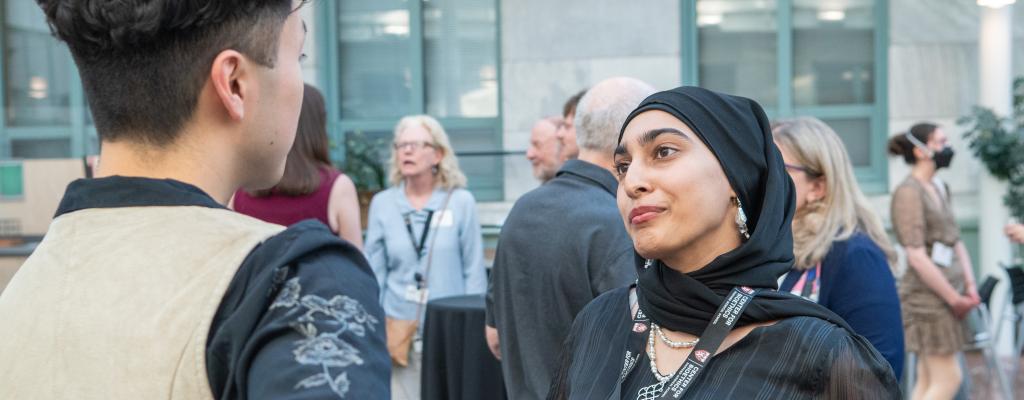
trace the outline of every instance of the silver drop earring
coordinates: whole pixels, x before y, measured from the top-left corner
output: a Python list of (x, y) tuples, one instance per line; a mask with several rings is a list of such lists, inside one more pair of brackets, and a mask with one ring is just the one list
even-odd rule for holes
[(741, 203), (738, 197), (732, 197), (731, 199), (733, 203), (737, 208), (737, 213), (735, 221), (740, 235), (743, 240), (750, 240), (750, 235), (748, 230), (747, 221), (747, 216), (746, 216)]
[(646, 259), (644, 263), (644, 269), (648, 269), (649, 268), (654, 264), (654, 260), (650, 259)]

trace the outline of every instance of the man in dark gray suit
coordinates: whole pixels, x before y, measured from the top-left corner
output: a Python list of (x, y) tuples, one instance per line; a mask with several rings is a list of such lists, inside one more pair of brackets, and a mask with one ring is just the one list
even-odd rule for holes
[(501, 361), (506, 388), (510, 399), (544, 399), (556, 371), (562, 345), (577, 313), (590, 301), (605, 291), (626, 285), (635, 280), (632, 241), (626, 232), (616, 204), (617, 181), (613, 173), (613, 152), (622, 122), (643, 99), (655, 91), (650, 85), (631, 78), (611, 78), (597, 84), (584, 95), (575, 113), (576, 140), (580, 150), (578, 159), (566, 161), (553, 180), (521, 197), (515, 204), (502, 228), (488, 292), (486, 334), (492, 351)]

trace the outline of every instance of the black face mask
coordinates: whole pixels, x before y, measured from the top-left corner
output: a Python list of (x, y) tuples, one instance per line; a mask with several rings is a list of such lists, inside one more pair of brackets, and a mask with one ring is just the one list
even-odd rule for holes
[(938, 152), (934, 152), (932, 157), (936, 165), (936, 169), (940, 169), (949, 167), (951, 163), (952, 159), (954, 155), (954, 151), (951, 147), (947, 146)]

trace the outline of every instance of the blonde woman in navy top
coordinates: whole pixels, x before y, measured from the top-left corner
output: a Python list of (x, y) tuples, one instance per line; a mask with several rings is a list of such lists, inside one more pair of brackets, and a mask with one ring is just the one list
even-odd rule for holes
[(855, 332), (865, 337), (888, 361), (897, 377), (901, 375), (904, 355), (904, 343), (898, 293), (891, 267), (896, 261), (896, 255), (879, 218), (871, 209), (870, 205), (858, 186), (846, 149), (838, 135), (826, 124), (812, 116), (778, 121), (773, 128), (774, 139), (782, 155), (787, 172), (794, 183), (796, 194), (796, 212), (793, 222), (795, 267), (783, 277), (780, 289), (812, 300), (830, 309), (848, 322)]

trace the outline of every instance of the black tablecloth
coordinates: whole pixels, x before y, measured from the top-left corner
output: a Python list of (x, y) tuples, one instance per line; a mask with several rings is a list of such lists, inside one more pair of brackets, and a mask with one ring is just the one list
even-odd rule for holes
[(432, 300), (427, 306), (423, 334), (422, 400), (450, 400), (505, 399), (506, 395), (499, 363), (488, 350), (484, 334), (485, 318), (485, 301), (483, 295), (469, 295)]

